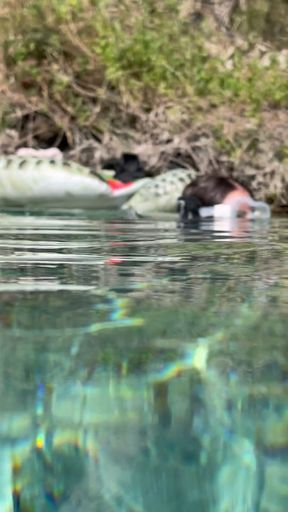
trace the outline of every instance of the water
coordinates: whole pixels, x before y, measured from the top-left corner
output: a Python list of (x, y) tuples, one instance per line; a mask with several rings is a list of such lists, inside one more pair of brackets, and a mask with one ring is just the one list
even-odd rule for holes
[(173, 222), (129, 221), (113, 216), (81, 212), (40, 214), (41, 213), (1, 212), (0, 237), (1, 352), (0, 367), (0, 512), (7, 512), (155, 512), (286, 512), (288, 504), (288, 361), (287, 330), (288, 278), (287, 219), (273, 219), (270, 225), (234, 226), (205, 224), (184, 229), (177, 228)]

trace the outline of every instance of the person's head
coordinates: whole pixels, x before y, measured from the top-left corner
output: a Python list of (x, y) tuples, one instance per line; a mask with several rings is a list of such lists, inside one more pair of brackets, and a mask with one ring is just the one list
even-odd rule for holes
[(243, 198), (252, 197), (252, 195), (248, 189), (248, 188), (233, 179), (220, 176), (208, 175), (204, 176), (200, 176), (186, 186), (180, 199), (183, 205), (182, 212), (182, 218), (197, 217), (198, 215), (198, 211), (200, 207), (213, 206), (217, 204), (230, 204), (239, 199)]

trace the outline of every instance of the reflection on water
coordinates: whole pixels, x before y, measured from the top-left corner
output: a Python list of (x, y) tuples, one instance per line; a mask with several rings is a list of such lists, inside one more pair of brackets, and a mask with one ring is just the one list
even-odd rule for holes
[(288, 393), (287, 334), (288, 273), (287, 229), (285, 220), (273, 220), (270, 226), (234, 226), (228, 233), (225, 226), (209, 224), (182, 229), (171, 222), (129, 221), (80, 212), (42, 214), (1, 213), (0, 238), (1, 353), (0, 366), (0, 512), (27, 512), (149, 512), (286, 512), (288, 504)]

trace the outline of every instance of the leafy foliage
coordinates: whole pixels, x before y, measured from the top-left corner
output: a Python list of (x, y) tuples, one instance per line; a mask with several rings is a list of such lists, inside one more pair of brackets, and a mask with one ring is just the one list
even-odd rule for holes
[(32, 97), (41, 110), (51, 110), (51, 106), (59, 105), (65, 119), (74, 119), (81, 125), (91, 128), (117, 108), (124, 109), (131, 105), (145, 111), (150, 110), (164, 99), (174, 102), (185, 101), (188, 108), (198, 105), (205, 99), (211, 107), (229, 102), (246, 106), (250, 112), (255, 113), (263, 107), (284, 107), (288, 106), (287, 70), (273, 61), (264, 67), (258, 64), (258, 58), (248, 60), (245, 51), (235, 51), (229, 61), (228, 67), (226, 53), (219, 48), (218, 54), (212, 56), (207, 46), (207, 39), (212, 36), (208, 29), (194, 26), (189, 18), (180, 17), (177, 0), (126, 0), (119, 2), (113, 0), (30, 0), (3, 0), (1, 24), (4, 47), (4, 60), (8, 87), (21, 92), (26, 97)]

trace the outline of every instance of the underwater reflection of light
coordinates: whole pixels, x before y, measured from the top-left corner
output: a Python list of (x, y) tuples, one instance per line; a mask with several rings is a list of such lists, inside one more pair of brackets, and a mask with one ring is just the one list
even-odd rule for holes
[(194, 368), (201, 372), (206, 371), (207, 360), (209, 349), (207, 342), (202, 341), (194, 346), (186, 350), (182, 358), (177, 361), (174, 361), (163, 366), (163, 368), (157, 372), (152, 375), (152, 381), (167, 381), (172, 379), (180, 375), (185, 371), (188, 371)]

